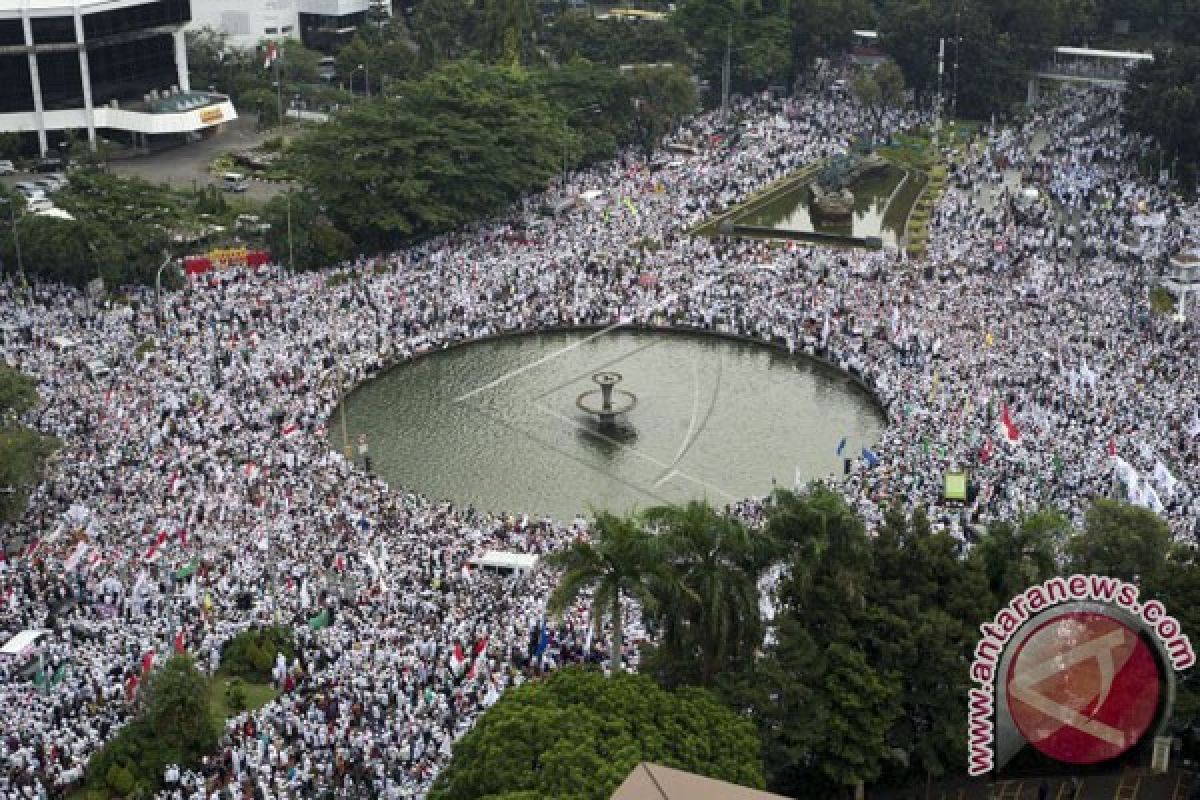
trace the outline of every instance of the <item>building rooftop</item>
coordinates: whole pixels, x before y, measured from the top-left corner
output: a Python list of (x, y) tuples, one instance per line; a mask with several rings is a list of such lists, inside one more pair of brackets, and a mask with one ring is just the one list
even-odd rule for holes
[(648, 762), (639, 763), (611, 796), (610, 800), (790, 800), (783, 796), (745, 787)]
[(27, 14), (32, 17), (47, 16), (58, 16), (73, 12), (77, 6), (84, 14), (142, 5), (152, 2), (152, 0), (10, 0), (0, 3), (0, 18), (17, 18)]

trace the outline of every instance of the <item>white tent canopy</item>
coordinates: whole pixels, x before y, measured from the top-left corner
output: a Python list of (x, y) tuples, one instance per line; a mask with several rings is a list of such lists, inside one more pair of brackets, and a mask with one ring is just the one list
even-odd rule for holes
[(8, 640), (0, 649), (0, 655), (13, 656), (25, 655), (36, 643), (39, 639), (50, 632), (44, 629), (27, 629), (18, 633)]
[(471, 559), (470, 564), (475, 567), (519, 574), (529, 573), (536, 569), (539, 559), (537, 555), (495, 550), (489, 550), (482, 555)]
[(1117, 51), (1065, 46), (1055, 47), (1055, 53), (1060, 55), (1109, 59), (1125, 61), (1138, 61), (1153, 60), (1153, 54), (1133, 51)]

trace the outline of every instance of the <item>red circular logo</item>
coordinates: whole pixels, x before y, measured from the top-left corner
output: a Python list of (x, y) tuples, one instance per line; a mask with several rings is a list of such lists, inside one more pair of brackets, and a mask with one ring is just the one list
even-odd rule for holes
[(1160, 694), (1160, 670), (1157, 658), (1140, 636), (1118, 620), (1097, 612), (1068, 612), (1045, 621), (1023, 641), (1011, 661), (1005, 686), (1011, 718), (1024, 738), (1037, 749), (1055, 760), (1076, 764), (1091, 764), (1117, 757), (1136, 745), (1154, 720)]

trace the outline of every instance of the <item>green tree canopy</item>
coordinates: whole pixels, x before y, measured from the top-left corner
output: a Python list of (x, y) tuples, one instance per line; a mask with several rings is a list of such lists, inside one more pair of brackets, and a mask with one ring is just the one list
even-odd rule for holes
[[(324, 268), (340, 262), (354, 255), (354, 243), (348, 235), (335, 227), (328, 215), (324, 214), (315, 195), (309, 192), (292, 192), (273, 197), (263, 208), (263, 219), (272, 226), (267, 235), (267, 244), (279, 263), (288, 263), (289, 256), (293, 261), (292, 267), (297, 270), (310, 270)], [(291, 247), (289, 243), (289, 198), (291, 222)]]
[(5, 420), (11, 415), (19, 415), (36, 405), (38, 398), (35, 382), (17, 370), (0, 362), (0, 420)]
[(47, 460), (57, 447), (57, 439), (42, 436), (32, 429), (16, 425), (0, 426), (0, 487), (5, 490), (0, 492), (0, 523), (12, 523), (20, 519), (25, 510), (32, 489), (38, 482)]
[(630, 21), (617, 18), (599, 19), (587, 12), (568, 11), (556, 18), (544, 37), (549, 52), (561, 65), (578, 58), (609, 66), (655, 63), (669, 63), (686, 66), (690, 61), (686, 42), (679, 29), (669, 21), (651, 20)]
[[(957, 84), (957, 115), (983, 119), (996, 112), (1005, 112), (1024, 97), (1028, 70), (1042, 63), (1069, 32), (1090, 25), (1089, 5), (1073, 0), (881, 0), (878, 27), (884, 48), (902, 69), (909, 87), (929, 97), (936, 90), (939, 39), (946, 39), (946, 52), (943, 91), (949, 106), (953, 87)], [(954, 66), (956, 57), (958, 64), (956, 80)]]
[(1097, 499), (1086, 513), (1084, 531), (1071, 539), (1067, 547), (1071, 567), (1074, 572), (1094, 573), (1120, 578), (1127, 581), (1138, 581), (1152, 585), (1164, 566), (1171, 539), (1169, 527), (1163, 519), (1147, 509), (1106, 499)]
[(452, 763), (439, 777), (431, 793), (431, 800), (476, 800), (524, 797), (550, 797), (574, 800), (605, 800), (638, 762), (649, 761), (746, 786), (763, 787), (760, 746), (752, 723), (720, 705), (711, 694), (699, 689), (663, 690), (645, 675), (622, 674), (608, 679), (595, 672), (570, 668), (556, 673), (544, 682), (528, 684), (506, 692), (498, 703), (479, 718), (474, 728), (456, 746)]
[(843, 52), (850, 43), (853, 29), (874, 28), (874, 12), (870, 0), (794, 0), (791, 5), (792, 17), (792, 41), (797, 71), (807, 69), (817, 57), (825, 57)]
[(138, 715), (88, 761), (86, 784), (89, 789), (126, 795), (134, 788), (150, 794), (161, 788), (165, 766), (173, 763), (185, 768), (198, 766), (202, 757), (216, 746), (218, 733), (212, 719), (208, 679), (198, 671), (190, 656), (176, 655), (151, 674), (141, 690)]
[(973, 550), (972, 557), (980, 562), (986, 576), (992, 596), (997, 602), (1002, 604), (1026, 589), (1058, 573), (1058, 557), (1072, 533), (1069, 522), (1057, 512), (1045, 511), (1027, 517), (1015, 524), (1008, 521), (994, 521)]
[(794, 74), (794, 64), (790, 38), (792, 28), (788, 4), (774, 0), (690, 0), (677, 8), (670, 18), (696, 53), (694, 69), (713, 89), (713, 100), (717, 100), (727, 45), (731, 44), (731, 87), (736, 92), (761, 89), (773, 82), (789, 84)]
[(308, 178), (335, 226), (371, 247), (392, 246), (406, 238), (439, 232), (503, 209), (524, 192), (543, 187), (560, 168), (562, 147), (571, 140), (551, 106), (537, 92), (525, 72), (459, 61), (421, 79), (397, 84), (397, 97), (357, 103), (294, 145), (294, 156), (302, 174)]
[(1200, 46), (1179, 46), (1171, 49), (1156, 51), (1154, 61), (1141, 62), (1130, 74), (1123, 100), (1123, 123), (1127, 130), (1153, 137), (1168, 164), (1177, 159), (1182, 167), (1181, 185), (1191, 188), (1195, 183), (1194, 175), (1200, 174), (1200, 142), (1195, 134), (1200, 121)]
[(477, 48), (481, 15), (476, 3), (465, 0), (427, 0), (416, 5), (413, 22), (413, 33), (418, 45), (418, 60), (423, 69), (432, 69), (443, 63), (467, 57)]
[(905, 85), (903, 73), (894, 62), (889, 61), (870, 69), (860, 69), (854, 78), (853, 89), (858, 100), (871, 114), (873, 120), (874, 134), (878, 139), (884, 114), (890, 109), (900, 106), (904, 98)]

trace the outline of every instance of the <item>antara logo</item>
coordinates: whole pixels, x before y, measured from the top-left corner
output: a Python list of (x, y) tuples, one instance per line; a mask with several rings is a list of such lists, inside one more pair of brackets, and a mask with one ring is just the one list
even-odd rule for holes
[[(1178, 671), (1193, 666), (1195, 655), (1177, 620), (1169, 616), (1159, 601), (1139, 602), (1139, 587), (1117, 579), (1090, 574), (1051, 579), (1021, 593), (982, 627), (970, 676), (979, 685), (969, 691), (969, 775), (990, 773), (996, 766), (996, 711), (1012, 732), (1050, 758), (1072, 764), (1092, 764), (1118, 757), (1140, 743), (1157, 717), (1170, 666)], [(1139, 629), (1158, 637), (1163, 658), (1148, 635), (1139, 634)], [(1072, 603), (1079, 608), (1057, 609), (1055, 605)]]

